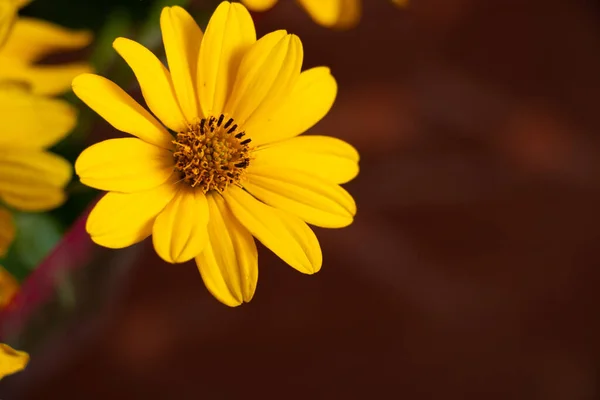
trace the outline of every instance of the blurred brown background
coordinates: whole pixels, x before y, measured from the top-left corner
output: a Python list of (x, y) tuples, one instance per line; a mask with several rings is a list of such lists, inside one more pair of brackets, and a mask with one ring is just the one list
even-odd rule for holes
[(347, 186), (360, 207), (355, 223), (346, 230), (318, 230), (325, 258), (323, 270), (312, 278), (298, 274), (263, 248), (259, 249), (261, 269), (258, 290), (252, 303), (232, 310), (216, 302), (205, 289), (194, 264), (168, 265), (158, 260), (149, 241), (128, 250), (105, 251), (106, 266), (132, 265), (125, 279), (92, 315), (80, 313), (69, 328), (37, 352), (27, 370), (2, 382), (2, 399), (177, 399), (282, 398), (523, 399), (573, 400), (600, 399), (600, 252), (600, 106), (600, 4), (581, 0), (413, 0), (409, 10), (396, 10), (384, 0), (365, 0), (363, 21), (357, 29), (339, 34), (314, 25), (296, 5), (286, 0), (258, 20), (259, 34), (283, 27), (298, 34), (304, 42), (306, 66), (330, 65), (341, 86), (338, 100), (330, 115), (313, 130), (346, 139), (361, 151), (361, 175)]

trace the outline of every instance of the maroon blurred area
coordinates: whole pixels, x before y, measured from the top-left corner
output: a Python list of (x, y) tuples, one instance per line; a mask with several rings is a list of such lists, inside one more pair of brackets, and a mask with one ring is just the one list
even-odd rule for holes
[[(193, 263), (171, 266), (158, 260), (149, 241), (127, 250), (106, 250), (106, 270), (132, 265), (124, 281), (93, 315), (81, 313), (65, 332), (35, 351), (28, 370), (2, 381), (0, 399), (154, 399), (299, 398), (504, 399), (600, 399), (600, 105), (600, 6), (595, 1), (523, 0), (413, 0), (409, 10), (397, 10), (384, 0), (366, 0), (363, 21), (357, 29), (340, 34), (314, 25), (293, 2), (283, 2), (260, 19), (260, 34), (282, 27), (300, 35), (304, 43), (306, 67), (328, 64), (339, 81), (339, 98), (331, 114), (312, 131), (337, 136), (355, 145), (362, 155), (360, 176), (347, 186), (360, 208), (354, 224), (345, 230), (318, 230), (325, 258), (323, 270), (314, 276), (301, 275), (260, 247), (260, 282), (253, 302), (233, 310), (220, 304), (208, 294)], [(84, 291), (77, 301), (86, 303)]]

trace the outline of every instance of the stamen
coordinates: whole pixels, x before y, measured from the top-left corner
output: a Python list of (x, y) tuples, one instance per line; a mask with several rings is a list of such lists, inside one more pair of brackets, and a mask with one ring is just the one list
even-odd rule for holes
[(218, 119), (213, 116), (202, 119), (198, 122), (189, 126), (187, 131), (178, 133), (176, 138), (173, 142), (176, 146), (173, 154), (175, 161), (175, 168), (181, 175), (181, 180), (193, 187), (201, 188), (204, 193), (213, 190), (223, 192), (229, 185), (239, 181), (250, 161), (249, 155), (250, 151), (249, 144), (252, 139), (240, 140), (246, 133), (237, 131), (238, 126), (231, 117), (223, 124), (226, 118), (225, 114), (220, 114)]

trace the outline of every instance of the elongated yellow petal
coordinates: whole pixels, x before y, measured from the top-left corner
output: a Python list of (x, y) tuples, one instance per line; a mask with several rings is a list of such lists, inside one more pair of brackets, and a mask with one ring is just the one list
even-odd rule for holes
[(9, 0), (0, 1), (0, 49), (4, 46), (7, 38), (13, 27), (17, 12), (17, 5), (15, 1)]
[(222, 2), (211, 17), (202, 41), (198, 63), (198, 92), (203, 115), (218, 115), (222, 113), (225, 103), (231, 92), (237, 72), (243, 56), (249, 48), (256, 40), (256, 34), (253, 21), (247, 10), (240, 4), (236, 3)]
[(254, 146), (287, 139), (298, 135), (306, 131), (322, 119), (331, 109), (337, 94), (337, 84), (328, 67), (316, 67), (302, 72), (295, 86), (280, 108), (276, 112), (260, 125), (255, 127), (246, 127), (246, 132), (252, 139)]
[(263, 122), (279, 108), (283, 99), (288, 95), (290, 90), (295, 84), (299, 76), (303, 57), (302, 45), (299, 38), (294, 35), (289, 35), (284, 31), (276, 31), (266, 35), (255, 43), (248, 51), (242, 60), (235, 82), (232, 94), (225, 108), (226, 113), (233, 116), (237, 123), (250, 131)]
[(266, 11), (274, 6), (277, 2), (277, 0), (242, 0), (242, 3), (249, 9), (253, 11), (259, 12)]
[(356, 205), (351, 195), (338, 185), (298, 171), (275, 168), (273, 166), (259, 167), (252, 166), (248, 168), (247, 179), (243, 185), (251, 194), (267, 204), (290, 213), (315, 226), (330, 228), (339, 228), (347, 226), (352, 223), (356, 210)]
[(25, 352), (16, 350), (9, 346), (3, 343), (0, 343), (0, 379), (4, 378), (5, 376), (13, 374), (22, 370), (25, 368), (29, 361), (29, 355)]
[(188, 121), (191, 121), (199, 116), (197, 96), (195, 92), (198, 56), (202, 39), (202, 32), (192, 17), (181, 7), (176, 6), (164, 8), (161, 14), (160, 23), (166, 55), (176, 94), (183, 113)]
[(302, 6), (315, 22), (326, 27), (333, 27), (339, 19), (343, 4), (343, 0), (296, 0)]
[(67, 50), (78, 49), (86, 46), (92, 41), (92, 36), (90, 32), (86, 31), (74, 31), (42, 20), (24, 17), (20, 17), (16, 21), (12, 30), (10, 36), (5, 45), (1, 50), (3, 55), (17, 59), (22, 62), (35, 62), (57, 50)]
[(252, 167), (269, 167), (275, 169), (284, 169), (292, 171), (300, 171), (337, 184), (345, 183), (357, 176), (359, 169), (358, 163), (359, 155), (355, 148), (340, 139), (326, 136), (300, 136), (259, 148), (253, 152), (254, 158), (251, 163)]
[(0, 52), (0, 80), (7, 81), (12, 80), (27, 83), (35, 94), (55, 96), (66, 92), (70, 87), (72, 80), (77, 76), (81, 74), (91, 72), (90, 65), (83, 63), (76, 63), (53, 65), (33, 65), (18, 63), (14, 59), (3, 56)]
[(159, 122), (117, 85), (104, 77), (92, 74), (83, 74), (73, 80), (73, 90), (80, 99), (118, 130), (134, 135), (147, 142), (168, 149), (173, 147), (172, 142), (173, 138)]
[(183, 115), (174, 91), (170, 73), (152, 52), (137, 42), (124, 38), (117, 38), (113, 44), (114, 49), (119, 53), (132, 69), (140, 85), (146, 103), (152, 112), (170, 129), (176, 132), (181, 132), (185, 130), (187, 126), (185, 118)]
[(153, 225), (156, 217), (172, 199), (176, 192), (176, 186), (174, 181), (169, 181), (151, 190), (129, 194), (109, 192), (98, 202), (90, 214), (86, 224), (86, 229), (94, 242), (102, 246), (112, 248), (122, 248), (130, 246), (143, 240), (151, 234)]
[(360, 20), (361, 15), (362, 11), (361, 0), (341, 0), (341, 4), (340, 13), (337, 20), (333, 26), (333, 28), (342, 30), (351, 28), (357, 25)]
[[(0, 258), (3, 258), (6, 254), (16, 234), (13, 218), (11, 213), (5, 207), (0, 207)], [(0, 309), (2, 305), (2, 298), (5, 292), (5, 289), (0, 289)], [(0, 277), (0, 283), (2, 280)]]
[(303, 7), (315, 22), (326, 27), (338, 29), (347, 29), (353, 27), (359, 22), (361, 14), (361, 0), (297, 0)]
[(13, 207), (27, 211), (43, 211), (51, 209), (61, 204), (64, 200), (63, 188), (70, 179), (72, 174), (71, 165), (64, 159), (51, 153), (40, 150), (26, 149), (13, 149), (0, 151), (0, 198)]
[(220, 195), (207, 195), (210, 216), (208, 226), (208, 237), (209, 241), (206, 247), (196, 259), (198, 268), (206, 286), (213, 296), (223, 303), (231, 307), (237, 306), (252, 299), (257, 285), (258, 277), (258, 255), (255, 242), (250, 233), (236, 220)]
[(320, 270), (322, 263), (322, 255), (320, 246), (314, 232), (300, 219), (288, 213), (269, 206), (261, 202), (240, 188), (232, 186), (224, 193), (224, 197), (230, 209), (236, 218), (262, 243), (284, 261), (297, 270), (306, 274), (313, 274)]
[(4, 268), (0, 265), (0, 311), (9, 304), (10, 304), (14, 297), (19, 291), (19, 284), (15, 277), (11, 274)]
[(206, 196), (200, 191), (183, 184), (173, 199), (157, 217), (153, 229), (153, 242), (157, 254), (166, 261), (172, 263), (181, 263), (192, 259), (200, 254), (208, 242), (207, 226), (209, 214)]
[(172, 153), (162, 148), (146, 143), (138, 138), (120, 138), (107, 140), (96, 144), (84, 150), (75, 162), (75, 171), (83, 184), (102, 190), (129, 193), (147, 190), (162, 185), (173, 173), (174, 163)]
[(0, 119), (2, 126), (2, 133), (0, 137), (0, 148), (39, 148), (51, 146), (63, 138), (75, 125), (77, 116), (74, 107), (65, 101), (34, 94), (21, 85), (6, 84), (0, 84)]

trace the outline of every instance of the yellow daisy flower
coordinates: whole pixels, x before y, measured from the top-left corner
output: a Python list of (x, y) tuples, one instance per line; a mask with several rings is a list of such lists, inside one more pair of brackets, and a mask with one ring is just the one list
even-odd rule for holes
[[(61, 205), (66, 197), (63, 189), (72, 177), (72, 167), (66, 160), (45, 150), (60, 140), (74, 127), (76, 120), (76, 113), (73, 107), (63, 100), (49, 98), (31, 93), (29, 89), (20, 84), (0, 82), (0, 202), (19, 210), (28, 211), (46, 211)], [(4, 256), (14, 237), (15, 231), (10, 213), (7, 209), (0, 206), (0, 257)]]
[(181, 7), (163, 8), (160, 22), (169, 70), (147, 49), (136, 42), (123, 38), (116, 39), (114, 47), (130, 66), (137, 78), (144, 98), (154, 117), (111, 81), (93, 74), (80, 75), (72, 82), (75, 94), (114, 127), (137, 137), (106, 140), (85, 150), (76, 161), (75, 170), (84, 184), (109, 192), (97, 204), (87, 220), (87, 230), (95, 242), (108, 248), (123, 248), (151, 236), (158, 255), (170, 263), (184, 262), (194, 258), (208, 290), (225, 305), (234, 306), (250, 301), (256, 288), (258, 274), (257, 251), (252, 235), (291, 266), (303, 273), (312, 274), (321, 269), (322, 255), (317, 238), (305, 222), (330, 229), (350, 225), (356, 210), (354, 199), (338, 185), (350, 180), (358, 174), (358, 154), (352, 146), (335, 138), (320, 136), (297, 136), (315, 124), (330, 110), (337, 92), (336, 82), (325, 66), (301, 72), (303, 49), (299, 38), (284, 31), (271, 32), (257, 41), (253, 22), (245, 7), (237, 3), (222, 2), (210, 20), (204, 35), (192, 17)]
[(52, 65), (40, 65), (36, 63), (43, 58), (57, 51), (78, 49), (87, 46), (93, 38), (89, 32), (81, 31), (73, 31), (42, 20), (24, 17), (15, 19), (17, 9), (24, 6), (29, 1), (17, 0), (0, 0), (0, 40), (4, 34), (4, 44), (0, 51), (0, 80), (12, 80), (24, 82), (30, 85), (34, 93), (50, 95), (60, 94), (69, 89), (72, 79), (81, 73), (90, 72), (90, 66), (86, 63), (72, 63)]
[(13, 374), (22, 370), (25, 368), (29, 361), (29, 355), (25, 352), (16, 350), (5, 344), (0, 343), (0, 379), (4, 378), (5, 376)]
[[(321, 25), (329, 28), (346, 29), (353, 27), (359, 22), (361, 15), (361, 0), (296, 0), (306, 11), (315, 22)], [(271, 8), (276, 4), (278, 0), (239, 0), (251, 10), (259, 12), (265, 11)]]

